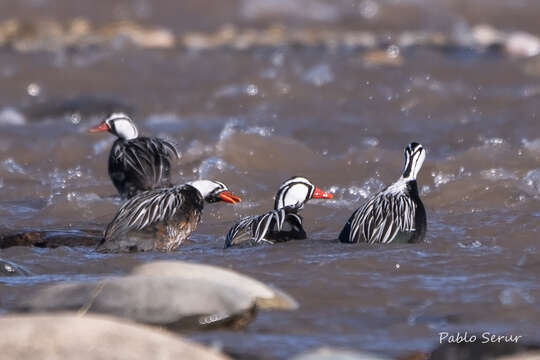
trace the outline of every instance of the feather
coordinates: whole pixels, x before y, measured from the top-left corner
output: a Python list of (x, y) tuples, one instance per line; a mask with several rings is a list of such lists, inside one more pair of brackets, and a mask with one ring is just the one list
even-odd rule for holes
[(121, 207), (112, 221), (108, 226), (105, 232), (105, 240), (108, 241), (116, 239), (132, 231), (139, 231), (149, 226), (159, 222), (171, 220), (175, 215), (184, 200), (184, 197), (181, 191), (183, 187), (172, 187), (174, 188), (153, 190), (144, 192), (126, 201)]
[(414, 227), (415, 211), (416, 207), (412, 199), (404, 193), (396, 194), (384, 191), (371, 198), (361, 207), (354, 212), (343, 229), (339, 237), (343, 242), (355, 242), (364, 241), (370, 244), (377, 243), (390, 243), (399, 232), (410, 232), (415, 230)]
[(109, 157), (109, 173), (114, 184), (117, 189), (124, 198), (130, 198), (138, 192), (171, 185), (170, 184), (170, 163), (173, 158), (179, 158), (179, 155), (174, 146), (166, 141), (158, 138), (153, 138), (142, 137), (130, 140), (125, 140), (119, 139), (114, 144)]
[(272, 243), (279, 238), (284, 229), (285, 222), (289, 223), (295, 233), (302, 236), (301, 238), (305, 238), (305, 233), (302, 226), (302, 219), (299, 215), (295, 213), (293, 207), (289, 207), (278, 210), (272, 210), (262, 215), (245, 217), (231, 227), (226, 236), (225, 243), (225, 248), (248, 241), (253, 245), (258, 245), (264, 242), (268, 242)]

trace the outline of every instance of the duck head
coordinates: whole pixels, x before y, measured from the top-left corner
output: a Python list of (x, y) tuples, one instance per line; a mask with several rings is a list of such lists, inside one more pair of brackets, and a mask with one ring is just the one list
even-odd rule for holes
[(222, 183), (217, 181), (205, 180), (198, 180), (187, 183), (199, 191), (204, 199), (209, 203), (213, 203), (221, 201), (233, 204), (241, 202), (241, 198), (231, 193), (226, 185)]
[(296, 176), (289, 179), (282, 183), (275, 197), (275, 209), (279, 210), (286, 207), (292, 207), (300, 210), (309, 199), (332, 199), (333, 195), (318, 188), (307, 179), (303, 177)]
[(422, 166), (425, 159), (426, 154), (426, 150), (420, 143), (412, 142), (406, 147), (404, 151), (405, 159), (405, 163), (402, 175), (402, 178), (407, 181), (412, 181), (416, 180), (418, 173)]
[(129, 140), (134, 139), (138, 137), (138, 132), (137, 128), (131, 118), (127, 115), (123, 113), (112, 113), (97, 126), (93, 127), (88, 130), (90, 133), (94, 133), (107, 131), (115, 135), (121, 139), (125, 140)]

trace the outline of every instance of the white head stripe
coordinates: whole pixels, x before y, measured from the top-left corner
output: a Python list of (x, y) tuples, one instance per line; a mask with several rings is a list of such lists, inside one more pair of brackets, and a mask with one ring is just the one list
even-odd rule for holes
[(187, 183), (197, 189), (201, 194), (203, 198), (206, 198), (208, 195), (217, 190), (221, 190), (225, 191), (228, 190), (226, 186), (222, 183), (216, 181), (204, 180), (198, 180)]
[(302, 208), (305, 202), (309, 200), (313, 194), (315, 187), (310, 181), (303, 177), (293, 177), (293, 178), (286, 180), (280, 187), (276, 196), (275, 209), (278, 210), (288, 206), (292, 206)]

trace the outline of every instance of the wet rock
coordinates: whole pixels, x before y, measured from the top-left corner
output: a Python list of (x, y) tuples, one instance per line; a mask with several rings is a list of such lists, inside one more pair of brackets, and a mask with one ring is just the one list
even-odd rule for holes
[(169, 30), (161, 28), (153, 28), (147, 27), (128, 21), (124, 21), (122, 22), (110, 24), (102, 28), (99, 33), (105, 41), (112, 42), (113, 40), (126, 39), (129, 43), (142, 48), (154, 48), (167, 49), (175, 47), (175, 37)]
[(83, 360), (98, 359), (127, 359), (131, 360), (144, 359), (172, 359), (226, 360), (228, 357), (159, 329), (132, 323), (104, 316), (88, 315), (83, 317), (67, 314), (41, 315), (11, 316), (0, 317), (0, 347), (2, 351), (2, 357), (8, 359), (79, 359)]
[(24, 276), (29, 274), (29, 271), (25, 269), (21, 266), (15, 263), (6, 260), (0, 259), (0, 276)]
[[(355, 31), (345, 28), (328, 29), (317, 27), (296, 28), (280, 24), (274, 24), (264, 28), (239, 28), (232, 24), (226, 24), (214, 32), (187, 32), (177, 36), (167, 29), (144, 26), (131, 21), (115, 22), (96, 27), (85, 18), (76, 18), (64, 24), (53, 20), (44, 20), (31, 22), (12, 19), (0, 23), (0, 46), (9, 47), (21, 52), (25, 52), (93, 49), (97, 47), (120, 49), (130, 46), (146, 49), (173, 49), (178, 47), (195, 50), (226, 48), (241, 50), (259, 47), (278, 47), (282, 46), (319, 47), (330, 49), (361, 49), (373, 51), (379, 51), (389, 45), (387, 34), (378, 34), (373, 32)], [(515, 57), (531, 57), (540, 53), (540, 39), (531, 34), (522, 32), (506, 32), (487, 25), (479, 25), (471, 28), (465, 23), (456, 34), (427, 31), (406, 31), (392, 34), (397, 46), (405, 48), (422, 46), (441, 51), (459, 51), (473, 49), (479, 53), (494, 48), (498, 50), (503, 49), (505, 54)], [(311, 13), (308, 17), (333, 16), (326, 5), (307, 1), (311, 6), (306, 6), (303, 1), (293, 5), (279, 1), (259, 1), (245, 6), (243, 10), (248, 18), (259, 18), (259, 13), (270, 14), (277, 10), (289, 12), (301, 11), (303, 17)], [(391, 60), (372, 54), (373, 60), (366, 60), (376, 64), (393, 65), (400, 65), (401, 57), (397, 56)], [(368, 18), (378, 12), (372, 1), (364, 1), (362, 8)]]
[(337, 349), (325, 347), (323, 347), (316, 350), (307, 352), (293, 357), (291, 360), (384, 360), (388, 359), (388, 358), (368, 353)]
[(132, 273), (135, 275), (175, 277), (178, 281), (194, 282), (203, 281), (212, 283), (216, 286), (223, 286), (233, 288), (237, 291), (242, 293), (245, 298), (252, 299), (259, 309), (270, 309), (293, 310), (298, 308), (297, 302), (288, 295), (275, 288), (272, 288), (254, 279), (235, 271), (210, 265), (173, 261), (158, 261), (135, 267)]
[(62, 283), (43, 289), (19, 307), (17, 311), (46, 312), (70, 311), (102, 313), (131, 319), (139, 322), (164, 326), (176, 329), (193, 329), (221, 327), (243, 328), (254, 316), (257, 309), (294, 309), (297, 305), (291, 298), (248, 277), (228, 270), (212, 266), (174, 262), (160, 262), (141, 266), (135, 269), (133, 275), (105, 279), (96, 283)]
[(495, 45), (500, 45), (504, 43), (504, 35), (499, 31), (493, 27), (489, 25), (485, 24), (481, 24), (474, 27), (471, 32), (471, 35), (474, 42), (481, 47), (486, 48), (491, 47)]
[(527, 33), (517, 32), (509, 35), (505, 43), (505, 49), (508, 54), (512, 56), (521, 58), (526, 57), (532, 57), (540, 54), (540, 39), (537, 37)]
[(51, 20), (45, 20), (30, 22), (21, 21), (17, 19), (10, 19), (0, 23), (0, 46), (10, 47), (20, 52), (56, 51), (68, 48), (83, 48), (93, 46), (119, 47), (125, 44), (143, 48), (171, 48), (175, 46), (175, 37), (171, 32), (165, 29), (152, 27), (146, 27), (136, 23), (127, 21), (107, 24), (101, 27), (94, 27), (87, 19), (77, 18), (66, 24)]
[(102, 238), (102, 231), (86, 230), (69, 230), (47, 231), (37, 231), (31, 231), (9, 232), (0, 235), (0, 249), (16, 246), (31, 246), (45, 248), (55, 248), (61, 246), (68, 246), (72, 247), (85, 246), (95, 247)]
[(120, 278), (109, 278), (96, 283), (71, 283), (55, 285), (41, 290), (31, 299), (23, 303), (17, 310), (35, 312), (49, 312), (72, 311), (108, 314), (144, 323), (165, 326), (176, 329), (193, 329), (217, 326), (230, 326), (238, 329), (249, 322), (255, 313), (254, 302), (232, 288), (215, 286), (211, 283), (199, 282), (179, 282), (175, 277), (161, 277), (129, 276)]
[(364, 54), (362, 58), (365, 65), (369, 67), (382, 66), (401, 66), (403, 63), (403, 58), (399, 54), (395, 55), (388, 51), (374, 50), (376, 51), (369, 51)]

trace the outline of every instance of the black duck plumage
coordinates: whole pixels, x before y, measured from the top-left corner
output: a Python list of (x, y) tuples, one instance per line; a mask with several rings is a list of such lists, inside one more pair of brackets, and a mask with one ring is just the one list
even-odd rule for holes
[(140, 192), (158, 188), (171, 186), (170, 177), (170, 169), (172, 160), (180, 157), (174, 145), (162, 139), (151, 137), (139, 137), (137, 128), (129, 116), (123, 113), (113, 113), (97, 126), (88, 130), (93, 133), (108, 131), (118, 137), (111, 149), (108, 162), (108, 171), (113, 184), (123, 199), (130, 198)]
[(122, 198), (130, 198), (140, 192), (152, 189), (171, 186), (170, 179), (170, 174), (171, 160), (179, 157), (175, 147), (167, 141), (157, 138), (140, 137), (135, 139), (129, 140), (118, 139), (114, 142), (109, 156), (108, 167), (109, 175), (114, 185), (120, 194)]

